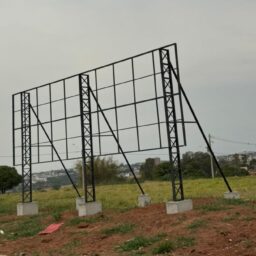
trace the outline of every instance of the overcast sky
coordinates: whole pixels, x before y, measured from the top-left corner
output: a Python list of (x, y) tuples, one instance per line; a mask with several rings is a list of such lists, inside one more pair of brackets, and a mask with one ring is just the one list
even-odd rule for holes
[[(17, 92), (126, 57), (170, 43), (177, 42), (180, 60), (181, 81), (186, 91), (206, 133), (222, 138), (240, 141), (256, 143), (256, 123), (255, 114), (256, 78), (256, 0), (217, 0), (213, 1), (207, 0), (153, 0), (95, 0), (91, 1), (83, 0), (50, 0), (28, 0), (24, 1), (0, 0), (0, 131), (0, 164), (12, 165), (11, 158), (11, 95)], [(256, 146), (250, 146), (220, 142), (216, 140), (213, 146), (216, 154), (224, 154), (249, 150), (256, 150)], [(191, 144), (186, 150), (205, 150), (205, 146), (201, 140), (191, 138), (187, 141)], [(195, 130), (191, 130), (187, 133), (193, 138)], [(137, 160), (134, 156), (133, 161)]]

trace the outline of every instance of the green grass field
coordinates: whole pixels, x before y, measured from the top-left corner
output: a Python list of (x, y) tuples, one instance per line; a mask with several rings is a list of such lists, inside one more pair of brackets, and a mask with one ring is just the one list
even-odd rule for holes
[[(25, 250), (23, 242), (28, 238), (35, 243), (30, 255), (79, 255), (79, 248), (89, 239), (90, 246), (96, 243), (101, 244), (103, 238), (112, 243), (111, 248), (106, 249), (112, 255), (125, 255), (129, 256), (142, 255), (160, 255), (183, 249), (197, 247), (197, 241), (203, 239), (196, 236), (198, 230), (209, 229), (214, 233), (216, 223), (221, 226), (221, 232), (225, 233), (227, 223), (234, 222), (242, 228), (255, 218), (254, 214), (256, 210), (254, 201), (256, 197), (256, 177), (234, 177), (229, 179), (230, 184), (234, 191), (240, 192), (242, 200), (223, 200), (223, 193), (228, 190), (221, 178), (211, 179), (192, 179), (184, 181), (185, 194), (186, 198), (208, 198), (215, 197), (216, 199), (207, 200), (202, 204), (194, 207), (194, 214), (190, 220), (184, 214), (170, 218), (158, 211), (158, 207), (152, 208), (158, 215), (148, 215), (147, 221), (150, 225), (139, 226), (143, 218), (144, 221), (144, 212), (140, 214), (140, 209), (127, 210), (137, 207), (137, 197), (140, 193), (136, 184), (101, 185), (96, 187), (97, 191), (97, 199), (103, 203), (104, 214), (100, 214), (86, 218), (78, 217), (75, 212), (75, 201), (76, 195), (72, 187), (66, 187), (59, 190), (35, 191), (32, 199), (39, 202), (39, 215), (32, 216), (16, 217), (16, 205), (20, 200), (20, 194), (12, 194), (0, 195), (0, 228), (5, 233), (0, 235), (0, 253), (3, 249), (14, 252), (8, 255), (19, 255), (15, 253)], [(142, 182), (143, 189), (152, 197), (152, 203), (164, 202), (171, 199), (171, 189), (170, 182)], [(54, 235), (44, 240), (50, 245), (45, 250), (42, 238), (36, 234), (51, 223), (61, 221), (65, 222), (60, 232), (61, 240)], [(138, 219), (134, 217), (120, 220), (120, 216), (124, 216), (135, 211), (141, 215)], [(250, 237), (244, 246), (254, 246), (254, 239)], [(183, 232), (178, 236), (172, 237), (174, 230)], [(166, 232), (166, 223), (173, 223), (168, 227), (173, 230)], [(159, 215), (160, 213), (162, 220), (159, 226)], [(64, 239), (63, 247), (58, 245)], [(102, 255), (100, 254), (87, 254), (91, 255)], [(150, 231), (152, 227), (154, 232)], [(98, 249), (96, 245), (94, 249)]]
[[(136, 207), (137, 203), (137, 197), (140, 193), (140, 192), (136, 184), (120, 184), (116, 185), (100, 185), (96, 187), (97, 199), (103, 203), (103, 208), (108, 209), (123, 210)], [(33, 192), (33, 200), (39, 202), (40, 212), (50, 214), (61, 212), (65, 210), (75, 210), (75, 201), (76, 195), (74, 190), (70, 186), (59, 190), (37, 191)], [(221, 178), (215, 178), (214, 180), (210, 179), (192, 179), (184, 181), (185, 197), (190, 198), (217, 197), (222, 197), (224, 192), (228, 190)], [(238, 191), (243, 199), (249, 199), (253, 200), (256, 199), (256, 177), (252, 176), (246, 177), (233, 177), (228, 179), (233, 190)], [(171, 189), (170, 182), (154, 182), (144, 182), (142, 185), (146, 193), (150, 195), (153, 203), (163, 202), (171, 199)], [(0, 214), (3, 215), (16, 213), (16, 205), (20, 200), (20, 194), (12, 194), (0, 195)]]

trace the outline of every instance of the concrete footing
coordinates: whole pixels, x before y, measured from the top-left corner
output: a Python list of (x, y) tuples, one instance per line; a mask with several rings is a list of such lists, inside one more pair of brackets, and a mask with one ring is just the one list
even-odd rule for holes
[(102, 206), (101, 202), (90, 202), (86, 203), (85, 202), (78, 204), (78, 215), (79, 217), (92, 215), (102, 212)]
[(38, 214), (38, 203), (36, 202), (29, 202), (27, 203), (18, 203), (17, 206), (17, 216), (36, 215)]
[(138, 207), (145, 207), (150, 204), (151, 200), (151, 199), (148, 194), (142, 194), (138, 196)]
[(224, 199), (240, 199), (240, 194), (238, 192), (234, 191), (232, 192), (225, 192), (224, 195)]
[(170, 201), (166, 202), (166, 210), (167, 214), (174, 214), (183, 212), (188, 211), (193, 209), (193, 204), (191, 199), (185, 199), (187, 200), (177, 201)]
[(86, 203), (85, 202), (85, 201), (84, 197), (77, 197), (76, 200), (76, 210), (80, 209), (79, 208), (79, 205), (82, 204)]

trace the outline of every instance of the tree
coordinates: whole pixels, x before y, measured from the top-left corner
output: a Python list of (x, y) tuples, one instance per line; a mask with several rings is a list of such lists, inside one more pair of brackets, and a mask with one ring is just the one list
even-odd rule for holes
[(153, 158), (147, 158), (145, 161), (145, 163), (141, 165), (140, 170), (142, 179), (152, 180), (154, 176), (153, 172), (155, 168), (155, 162)]
[[(237, 160), (233, 161), (229, 161), (223, 160), (219, 162), (222, 168), (223, 172), (225, 176), (245, 176), (249, 175), (249, 171), (240, 166), (239, 162)], [(218, 176), (220, 176), (220, 173), (217, 173)]]
[(249, 164), (249, 168), (254, 170), (255, 168), (256, 170), (256, 159), (252, 159)]
[(155, 167), (153, 171), (153, 175), (154, 179), (161, 180), (168, 180), (169, 182), (170, 178), (170, 168), (171, 170), (170, 162), (166, 161), (159, 164), (159, 165)]
[[(118, 180), (117, 174), (118, 174), (119, 167), (116, 161), (114, 161), (112, 157), (104, 158), (96, 157), (94, 160), (94, 173), (95, 181), (98, 183), (111, 183)], [(82, 175), (82, 162), (80, 161), (76, 164), (75, 168), (79, 173), (80, 179), (80, 183), (81, 185)], [(90, 175), (90, 171), (88, 169), (88, 175)]]
[(187, 153), (183, 154), (182, 160), (181, 162), (183, 171), (183, 175), (186, 177), (210, 177), (211, 175), (211, 171), (209, 154), (208, 153), (200, 152), (185, 152)]
[(233, 165), (227, 164), (228, 165), (224, 165), (222, 168), (225, 176), (245, 176), (249, 175), (249, 172), (246, 170), (239, 167)]
[(16, 186), (20, 183), (22, 179), (21, 175), (18, 174), (16, 169), (14, 167), (4, 166), (0, 166), (0, 190), (3, 195), (6, 191), (7, 190), (12, 188)]

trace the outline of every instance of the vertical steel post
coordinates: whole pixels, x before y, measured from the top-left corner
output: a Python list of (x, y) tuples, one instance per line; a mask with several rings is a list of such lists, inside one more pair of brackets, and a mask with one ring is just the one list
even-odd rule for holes
[(23, 203), (28, 202), (32, 202), (32, 161), (31, 156), (32, 158), (31, 151), (31, 125), (30, 104), (30, 94), (22, 91), (21, 96), (21, 135), (22, 157), (22, 201)]
[(16, 155), (16, 154), (15, 147), (16, 149), (15, 143), (16, 145), (15, 136), (15, 125), (16, 127), (15, 122), (15, 97), (16, 96), (12, 95), (12, 138), (13, 146), (12, 144), (13, 158), (13, 166), (17, 165), (16, 164), (16, 159), (15, 161)]
[(85, 202), (92, 202), (96, 200), (95, 189), (94, 167), (93, 150), (92, 127), (91, 109), (91, 105), (89, 85), (89, 76), (84, 74), (79, 74), (79, 85), (80, 105), (81, 127), (82, 149), (82, 160), (83, 172), (84, 190)]
[(172, 78), (172, 74), (170, 62), (169, 50), (165, 49), (159, 49), (160, 58), (160, 62), (162, 82), (164, 99), (165, 110), (166, 122), (168, 141), (168, 145), (170, 164), (170, 170), (172, 186), (173, 198), (174, 201), (182, 200), (184, 199), (183, 184), (181, 167), (180, 158), (180, 152), (178, 134), (176, 113), (174, 92)]

